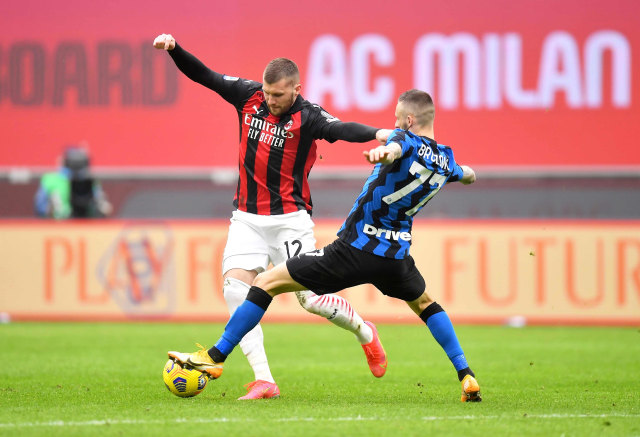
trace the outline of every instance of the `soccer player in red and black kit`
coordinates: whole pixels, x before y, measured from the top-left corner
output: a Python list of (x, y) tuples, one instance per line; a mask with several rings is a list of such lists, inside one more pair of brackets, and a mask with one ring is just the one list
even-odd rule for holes
[[(318, 106), (302, 98), (299, 72), (295, 62), (285, 58), (274, 58), (265, 69), (262, 83), (221, 74), (210, 69), (176, 43), (170, 34), (161, 34), (154, 41), (154, 48), (167, 50), (177, 66), (187, 77), (214, 91), (236, 108), (240, 123), (239, 177), (234, 202), (236, 209), (233, 213), (223, 257), (224, 297), (231, 315), (245, 299), (252, 283), (258, 273), (265, 271), (270, 263), (277, 265), (289, 258), (316, 249), (311, 216), (312, 203), (307, 177), (316, 158), (316, 140), (362, 142), (376, 139), (384, 144), (391, 130), (379, 129), (353, 122), (342, 122)], [(383, 376), (388, 363), (374, 324), (363, 320), (341, 296), (319, 296), (308, 290), (296, 293), (300, 304), (308, 311), (326, 318), (338, 326), (353, 332), (363, 347), (371, 372), (377, 377)], [(279, 390), (271, 374), (264, 349), (262, 328), (258, 325), (243, 337), (240, 345), (255, 373), (255, 381), (247, 385), (248, 393), (239, 399), (271, 398), (279, 396)]]

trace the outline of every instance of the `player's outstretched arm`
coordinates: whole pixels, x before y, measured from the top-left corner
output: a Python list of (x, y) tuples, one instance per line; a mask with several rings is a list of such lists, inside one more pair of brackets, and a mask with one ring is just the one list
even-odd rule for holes
[(210, 69), (194, 56), (179, 46), (174, 37), (170, 34), (162, 34), (155, 38), (153, 44), (156, 49), (166, 50), (175, 63), (179, 70), (190, 79), (207, 87), (221, 94), (223, 91), (224, 80), (222, 75)]
[(163, 49), (169, 51), (174, 49), (176, 44), (174, 37), (170, 34), (161, 34), (154, 39), (153, 46), (157, 49)]
[(375, 148), (371, 149), (367, 151), (363, 151), (363, 154), (369, 163), (374, 164), (380, 163), (386, 165), (390, 164), (402, 156), (402, 150), (400, 145), (396, 143), (392, 143), (386, 146), (379, 146)]
[(376, 139), (380, 144), (385, 144), (392, 131), (389, 129), (381, 129), (356, 122), (344, 122), (331, 115), (318, 105), (312, 104), (316, 111), (316, 116), (312, 125), (312, 133), (315, 139), (323, 139), (332, 142), (339, 140), (361, 143), (370, 141)]
[(341, 140), (349, 142), (366, 142), (375, 139), (379, 129), (370, 126), (355, 122), (343, 122), (336, 119), (328, 119), (325, 117), (319, 118), (323, 124), (320, 128), (320, 132), (317, 136), (317, 138), (325, 139), (332, 142), (337, 140)]
[(157, 49), (167, 51), (169, 55), (173, 60), (180, 71), (190, 79), (214, 91), (219, 94), (227, 101), (235, 105), (242, 101), (255, 91), (250, 85), (246, 85), (244, 81), (234, 80), (225, 80), (223, 75), (210, 69), (196, 57), (185, 50), (179, 45), (171, 34), (161, 34), (154, 39), (153, 46)]
[(475, 173), (473, 169), (465, 165), (461, 165), (463, 166), (459, 166), (463, 169), (463, 176), (460, 180), (460, 182), (466, 185), (474, 183), (476, 181), (476, 177)]

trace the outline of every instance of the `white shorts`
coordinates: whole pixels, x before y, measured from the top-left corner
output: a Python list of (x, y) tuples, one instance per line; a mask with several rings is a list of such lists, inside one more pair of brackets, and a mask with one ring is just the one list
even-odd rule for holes
[(236, 210), (232, 213), (227, 240), (223, 256), (223, 275), (229, 270), (235, 268), (247, 270), (255, 270), (259, 273), (266, 270), (270, 264), (277, 265), (298, 254), (314, 250), (316, 242), (313, 232), (314, 224), (310, 216), (306, 211), (302, 210), (287, 214), (268, 216), (254, 214)]

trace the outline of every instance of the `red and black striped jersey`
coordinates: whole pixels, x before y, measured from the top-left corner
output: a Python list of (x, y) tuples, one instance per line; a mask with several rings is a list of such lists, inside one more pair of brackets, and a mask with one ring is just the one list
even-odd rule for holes
[(357, 142), (363, 142), (375, 139), (377, 129), (356, 123), (344, 123), (331, 115), (318, 105), (313, 104), (298, 96), (291, 108), (279, 118), (269, 112), (262, 90), (262, 84), (251, 80), (223, 75), (209, 69), (196, 58), (176, 44), (175, 49), (169, 52), (179, 69), (191, 79), (213, 90), (235, 107), (239, 118), (239, 131), (240, 141), (238, 171), (239, 175), (234, 204), (239, 210), (262, 215), (277, 215), (303, 210), (311, 212), (312, 203), (308, 181), (308, 176), (316, 158), (316, 140), (322, 139), (332, 142), (340, 139)]

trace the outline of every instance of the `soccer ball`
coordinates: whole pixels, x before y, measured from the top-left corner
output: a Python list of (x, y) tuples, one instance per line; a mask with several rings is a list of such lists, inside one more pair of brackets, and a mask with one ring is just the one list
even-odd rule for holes
[(168, 390), (175, 395), (181, 397), (191, 397), (195, 396), (203, 391), (208, 381), (208, 377), (202, 373), (192, 368), (182, 365), (170, 358), (166, 363), (163, 370), (163, 380)]

